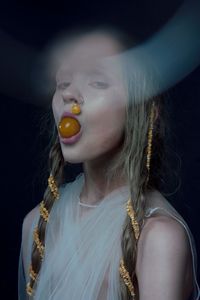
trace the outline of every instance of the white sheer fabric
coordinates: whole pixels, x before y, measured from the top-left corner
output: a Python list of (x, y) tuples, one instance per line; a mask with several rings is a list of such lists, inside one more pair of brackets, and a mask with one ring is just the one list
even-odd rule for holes
[[(128, 186), (124, 186), (116, 189), (103, 198), (97, 207), (93, 208), (86, 208), (79, 205), (79, 196), (84, 183), (84, 174), (81, 173), (75, 181), (61, 186), (60, 189), (60, 199), (54, 205), (51, 212), (49, 224), (47, 222), (45, 245), (45, 255), (39, 275), (38, 281), (33, 299), (36, 300), (42, 300), (46, 299), (51, 300), (71, 299), (84, 300), (120, 300), (120, 286), (119, 263), (121, 256), (121, 241), (122, 229), (126, 214), (126, 204), (127, 200), (130, 195)], [(147, 203), (146, 212), (146, 218), (150, 217), (156, 212), (162, 214), (169, 215), (177, 220), (186, 230), (190, 243), (193, 261), (194, 286), (193, 293), (191, 300), (196, 300), (200, 298), (200, 293), (197, 281), (197, 258), (194, 240), (192, 235), (187, 225), (183, 219), (164, 197), (158, 201), (151, 197)], [(37, 206), (32, 213), (30, 218), (32, 221), (28, 231), (23, 228), (22, 244), (19, 262), (19, 300), (30, 299), (26, 296), (25, 289), (25, 285), (29, 280), (29, 276), (28, 272), (31, 256), (33, 230), (37, 223), (39, 218), (39, 210)]]

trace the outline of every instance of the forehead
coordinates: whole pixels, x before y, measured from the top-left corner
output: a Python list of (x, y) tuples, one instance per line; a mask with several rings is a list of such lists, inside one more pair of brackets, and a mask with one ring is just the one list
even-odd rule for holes
[(110, 36), (101, 34), (92, 34), (88, 35), (85, 35), (76, 39), (75, 37), (72, 42), (67, 42), (67, 39), (66, 42), (66, 53), (68, 57), (72, 60), (73, 59), (88, 59), (90, 58), (95, 59), (102, 58), (107, 56), (111, 56), (117, 54), (120, 50), (120, 45), (115, 39)]
[(58, 53), (56, 58), (58, 62), (59, 68), (57, 69), (67, 69), (79, 71), (84, 70), (96, 69), (113, 72), (116, 68), (118, 64), (117, 58), (113, 64), (111, 61), (108, 64), (106, 59), (120, 53), (121, 47), (119, 43), (115, 39), (110, 36), (108, 36), (101, 34), (90, 34), (92, 35), (87, 35), (77, 39), (75, 39), (71, 42), (66, 40), (66, 42), (62, 49), (58, 49)]

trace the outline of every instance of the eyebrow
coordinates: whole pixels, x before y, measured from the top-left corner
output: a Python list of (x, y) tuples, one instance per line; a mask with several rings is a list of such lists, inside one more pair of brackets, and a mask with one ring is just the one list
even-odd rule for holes
[(118, 74), (116, 74), (116, 70), (111, 67), (109, 68), (107, 65), (99, 63), (98, 61), (95, 66), (91, 66), (91, 69), (89, 69), (91, 73), (95, 73), (100, 75), (104, 75), (110, 78), (113, 78), (114, 75), (114, 78), (118, 77)]
[(109, 70), (106, 65), (103, 65), (99, 63), (98, 63), (94, 66), (92, 66), (86, 70), (86, 73), (91, 74), (98, 75), (102, 75), (106, 77), (111, 80), (113, 79), (113, 75), (115, 79), (116, 75), (116, 72), (110, 68)]
[(97, 68), (91, 68), (93, 69), (86, 70), (85, 73), (88, 74), (103, 75), (109, 75), (104, 71), (106, 70), (101, 70)]
[(56, 77), (57, 80), (59, 77), (65, 76), (70, 74), (71, 76), (72, 72), (71, 73), (70, 69), (61, 69), (59, 70), (58, 70), (55, 77)]
[[(98, 65), (94, 65), (96, 66), (87, 69), (82, 72), (88, 74), (92, 75), (90, 74), (99, 75), (103, 75), (109, 77), (111, 76), (108, 76), (114, 73), (112, 72), (108, 72), (110, 73), (106, 72), (109, 71), (104, 67), (106, 66)], [(73, 72), (70, 68), (64, 68), (66, 69), (61, 69), (57, 71), (56, 75), (56, 79), (58, 79), (60, 77), (68, 75), (72, 76)]]

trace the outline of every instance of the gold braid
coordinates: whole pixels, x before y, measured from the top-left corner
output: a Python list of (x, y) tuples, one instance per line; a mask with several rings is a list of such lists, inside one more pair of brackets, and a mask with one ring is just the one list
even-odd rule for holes
[[(130, 275), (125, 266), (123, 258), (121, 258), (120, 263), (119, 271), (124, 283), (128, 288), (131, 295), (132, 296), (134, 297), (135, 295), (135, 291)], [(131, 222), (136, 240), (138, 240), (140, 232), (139, 231), (139, 225), (136, 219), (134, 210), (131, 203), (131, 199), (129, 198), (126, 205), (127, 214), (128, 214), (131, 220)]]
[[(38, 227), (36, 226), (33, 232), (33, 238), (36, 244), (36, 246), (40, 254), (41, 259), (43, 259), (44, 255), (44, 252), (45, 248), (41, 241), (40, 242), (39, 236)], [(59, 192), (56, 183), (51, 173), (48, 179), (48, 185), (53, 195), (55, 200), (59, 199)], [(44, 200), (42, 200), (40, 204), (40, 214), (47, 223), (49, 220), (49, 212), (47, 208), (45, 207)], [(38, 280), (37, 279), (38, 274), (33, 270), (32, 265), (31, 263), (29, 269), (29, 274), (30, 278), (34, 281)], [(29, 296), (32, 296), (33, 294), (33, 289), (30, 285), (30, 282), (28, 282), (26, 286), (26, 291)]]
[(150, 165), (152, 150), (153, 131), (154, 127), (153, 124), (154, 126), (154, 122), (155, 106), (155, 102), (153, 102), (152, 105), (150, 116), (150, 122), (148, 134), (148, 138), (147, 153), (147, 157), (146, 155), (147, 160), (146, 165), (148, 172), (147, 182), (149, 181)]
[(49, 220), (49, 213), (44, 204), (44, 200), (42, 200), (40, 204), (40, 214), (47, 223)]
[(130, 197), (127, 203), (126, 209), (129, 216), (131, 220), (132, 225), (134, 232), (136, 240), (138, 240), (140, 232), (139, 229), (139, 225), (135, 217), (135, 212), (133, 208), (131, 202), (131, 200)]
[[(152, 148), (153, 130), (153, 126), (155, 110), (155, 102), (153, 102), (152, 105), (150, 116), (150, 124), (148, 134), (147, 156), (147, 160), (146, 165), (148, 172), (147, 182), (148, 184), (150, 168), (151, 154)], [(124, 283), (128, 288), (130, 292), (133, 297), (135, 296), (135, 290), (129, 273), (125, 267), (124, 261), (123, 258), (120, 260), (120, 264), (119, 271)], [(140, 233), (139, 229), (139, 225), (136, 219), (134, 210), (131, 203), (131, 199), (129, 197), (126, 207), (127, 212), (131, 220), (131, 222), (136, 240), (138, 240)]]
[(56, 183), (52, 174), (51, 173), (48, 179), (48, 184), (51, 191), (55, 199), (58, 200), (59, 196), (58, 188), (57, 187)]
[(120, 260), (120, 264), (119, 271), (121, 276), (124, 282), (124, 283), (128, 288), (131, 295), (132, 296), (134, 297), (135, 295), (135, 290), (132, 282), (128, 271), (126, 269), (124, 264), (124, 260), (122, 259)]
[(34, 241), (35, 241), (37, 248), (40, 254), (40, 256), (43, 260), (44, 252), (44, 247), (41, 242), (39, 238), (38, 227), (36, 226), (33, 232)]
[(30, 283), (29, 281), (26, 286), (26, 291), (29, 296), (32, 296), (33, 294), (33, 288), (31, 288)]
[(29, 272), (30, 277), (35, 281), (37, 276), (37, 273), (33, 271), (35, 270), (32, 269), (32, 265), (30, 265)]

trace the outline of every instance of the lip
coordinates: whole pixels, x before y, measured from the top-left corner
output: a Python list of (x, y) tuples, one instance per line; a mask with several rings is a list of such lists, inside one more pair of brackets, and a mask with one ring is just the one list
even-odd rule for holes
[(72, 113), (68, 112), (64, 112), (61, 117), (60, 120), (62, 120), (62, 118), (67, 117), (71, 117), (75, 119), (80, 123), (81, 122), (77, 119), (79, 118), (75, 118), (77, 117)]
[(62, 136), (59, 134), (60, 141), (65, 144), (72, 144), (78, 141), (80, 138), (82, 134), (82, 127), (79, 120), (77, 119), (75, 115), (69, 112), (64, 112), (61, 117), (60, 120), (62, 120), (62, 118), (67, 117), (71, 117), (77, 120), (79, 123), (81, 127), (80, 131), (75, 135), (71, 137), (67, 138), (60, 137)]
[(82, 134), (82, 127), (81, 130), (75, 135), (69, 138), (62, 138), (60, 135), (59, 133), (59, 135), (60, 141), (65, 144), (72, 144), (78, 141), (80, 138)]

